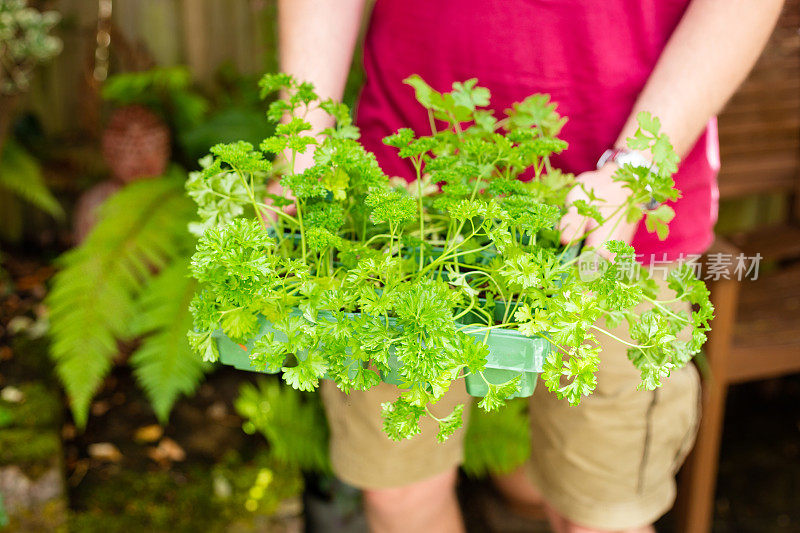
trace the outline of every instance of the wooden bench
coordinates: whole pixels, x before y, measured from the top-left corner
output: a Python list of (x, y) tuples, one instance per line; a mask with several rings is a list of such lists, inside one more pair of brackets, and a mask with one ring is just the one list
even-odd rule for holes
[(800, 0), (789, 0), (767, 48), (753, 72), (719, 118), (722, 170), (719, 177), (721, 200), (777, 193), (786, 196), (788, 217), (779, 224), (732, 237), (728, 240), (718, 238), (708, 255), (718, 253), (755, 257), (759, 253), (763, 264), (775, 267), (771, 272), (759, 272), (758, 279), (737, 281), (735, 274), (709, 283), (716, 314), (705, 350), (710, 372), (703, 385), (703, 412), (695, 447), (685, 464), (680, 476), (677, 530), (683, 533), (704, 533), (710, 531), (713, 515), (719, 448), (728, 385), (800, 372)]

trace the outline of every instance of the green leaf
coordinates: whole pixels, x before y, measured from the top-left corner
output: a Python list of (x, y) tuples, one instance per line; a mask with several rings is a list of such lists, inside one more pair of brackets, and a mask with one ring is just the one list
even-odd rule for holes
[(666, 205), (662, 205), (653, 210), (647, 211), (645, 220), (645, 224), (648, 231), (652, 232), (655, 231), (660, 239), (663, 240), (667, 237), (669, 228), (668, 225), (670, 221), (674, 218), (675, 214), (674, 210), (670, 207)]
[(490, 97), (490, 92), (487, 88), (476, 86), (478, 81), (477, 78), (472, 78), (462, 83), (454, 81), (452, 94), (456, 105), (466, 108), (473, 112), (478, 107), (485, 107), (489, 105)]
[(261, 90), (260, 95), (262, 99), (279, 90), (292, 88), (296, 86), (296, 81), (291, 75), (283, 73), (267, 73), (259, 81), (258, 85)]
[(201, 357), (202, 361), (212, 363), (218, 361), (219, 357), (219, 352), (216, 340), (212, 335), (212, 331), (202, 332), (197, 332), (191, 330), (187, 332), (187, 339), (193, 351)]
[(348, 174), (341, 168), (337, 168), (331, 172), (324, 174), (322, 182), (326, 189), (332, 192), (335, 200), (341, 201), (347, 198), (346, 192), (349, 184), (350, 178)]
[(271, 163), (263, 158), (263, 153), (256, 151), (251, 143), (244, 141), (237, 141), (229, 144), (220, 143), (213, 146), (210, 151), (222, 161), (227, 164), (235, 170), (246, 173), (255, 172), (269, 172), (271, 168)]
[(488, 392), (478, 403), (479, 407), (486, 411), (493, 411), (505, 406), (507, 398), (512, 395), (518, 392), (521, 382), (521, 376), (520, 374), (507, 382), (499, 385), (492, 384), (488, 384)]
[(366, 198), (365, 202), (372, 210), (369, 218), (376, 224), (383, 223), (399, 224), (406, 221), (415, 219), (417, 215), (417, 207), (413, 198), (396, 190), (386, 189), (373, 189)]
[(289, 385), (298, 390), (307, 391), (314, 391), (319, 385), (319, 379), (324, 375), (327, 370), (327, 365), (322, 355), (315, 353), (310, 353), (304, 360), (300, 360), (296, 366), (292, 367), (283, 367), (283, 379)]
[(421, 416), (425, 413), (425, 407), (414, 406), (401, 399), (397, 399), (394, 403), (381, 403), (384, 431), (391, 440), (398, 441), (410, 438), (420, 433), (421, 431), (419, 424)]
[(403, 80), (404, 83), (414, 88), (416, 99), (423, 107), (436, 110), (441, 110), (444, 108), (444, 104), (441, 93), (435, 90), (429, 85), (418, 75), (413, 75)]
[(100, 386), (118, 352), (117, 340), (130, 340), (134, 335), (131, 326), (140, 309), (138, 299), (152, 280), (156, 272), (189, 253), (193, 241), (186, 228), (193, 215), (192, 203), (183, 195), (183, 176), (177, 173), (171, 177), (133, 182), (109, 199), (100, 209), (100, 219), (82, 245), (61, 256), (56, 263), (62, 268), (55, 276), (46, 303), (50, 311), (51, 355), (56, 365), (56, 371), (67, 392), (77, 425), (82, 428), (85, 424), (91, 399)]
[(20, 145), (12, 139), (8, 139), (3, 146), (0, 156), (0, 188), (8, 190), (16, 194), (24, 200), (58, 219), (62, 219), (64, 215), (63, 209), (47, 188), (38, 162)]
[(439, 430), (438, 428), (437, 438), (438, 442), (442, 443), (455, 433), (455, 431), (462, 427), (463, 423), (463, 418), (464, 404), (458, 404), (448, 416), (438, 421)]
[(176, 261), (160, 273), (146, 288), (137, 302), (138, 312), (132, 326), (132, 336), (143, 337), (142, 343), (130, 358), (137, 381), (144, 390), (160, 422), (166, 424), (173, 404), (180, 395), (190, 395), (195, 391), (208, 367), (194, 354), (184, 333), (191, 327), (192, 320), (188, 304), (195, 290), (196, 282), (188, 276), (188, 259)]
[(258, 317), (254, 312), (246, 308), (234, 308), (222, 311), (221, 322), (221, 326), (225, 334), (234, 339), (245, 339), (255, 334), (258, 328)]
[(285, 360), (288, 355), (286, 344), (274, 339), (274, 333), (269, 332), (256, 339), (250, 357), (251, 364), (255, 368), (264, 370), (271, 373), (278, 372), (284, 365)]

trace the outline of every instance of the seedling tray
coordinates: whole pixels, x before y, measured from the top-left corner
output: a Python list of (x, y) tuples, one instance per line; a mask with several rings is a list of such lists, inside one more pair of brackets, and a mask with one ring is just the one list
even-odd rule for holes
[[(288, 340), (285, 333), (272, 327), (272, 323), (262, 316), (259, 319), (259, 332), (254, 338), (249, 340), (244, 344), (239, 343), (232, 340), (220, 330), (215, 331), (213, 335), (216, 339), (219, 352), (219, 362), (225, 365), (232, 366), (236, 369), (270, 374), (279, 372), (271, 372), (265, 369), (257, 369), (251, 365), (250, 356), (256, 339), (259, 338), (265, 334), (272, 333), (276, 341), (285, 342)], [(351, 370), (349, 374), (351, 378), (356, 376), (358, 361), (353, 359), (349, 361), (348, 366)], [(305, 352), (296, 354), (299, 359), (304, 360), (306, 356)], [(327, 373), (324, 377), (329, 380)]]
[[(482, 374), (469, 374), (464, 378), (468, 393), (473, 396), (482, 397), (488, 393), (488, 383), (495, 385), (503, 384), (519, 375), (521, 378), (519, 390), (513, 397), (527, 397), (533, 394), (539, 374), (542, 370), (545, 358), (552, 348), (550, 342), (542, 337), (527, 337), (515, 330), (498, 328), (487, 331), (481, 323), (485, 320), (478, 312), (470, 311), (459, 318), (459, 324), (472, 326), (464, 331), (489, 347), (486, 366)], [(277, 341), (287, 341), (285, 334), (273, 328), (271, 324), (265, 317), (261, 317), (259, 335), (244, 344), (237, 343), (229, 338), (220, 330), (214, 333), (217, 340), (221, 363), (242, 370), (269, 373), (251, 366), (249, 358), (255, 339), (267, 333), (272, 333)], [(391, 371), (380, 374), (383, 382), (401, 387), (404, 385), (400, 372), (401, 363), (391, 349), (388, 360)], [(501, 321), (506, 309), (506, 302), (497, 299), (492, 310), (495, 321)], [(561, 261), (567, 261), (577, 257), (582, 245), (578, 244), (567, 250)], [(352, 370), (350, 375), (354, 377), (360, 361), (351, 360), (348, 365)], [(481, 254), (483, 261), (490, 261), (493, 255), (493, 251), (485, 251)], [(480, 298), (477, 305), (485, 309), (488, 305), (487, 300)], [(297, 358), (304, 359), (306, 354), (300, 353)], [(320, 313), (321, 317), (332, 316), (327, 313)], [(441, 254), (441, 249), (434, 252)]]
[[(476, 325), (465, 330), (467, 334), (486, 344), (490, 348), (483, 376), (468, 374), (465, 379), (467, 390), (470, 395), (480, 397), (485, 396), (488, 391), (487, 381), (492, 384), (502, 384), (512, 379), (518, 375), (522, 376), (519, 392), (514, 396), (525, 397), (533, 394), (538, 376), (542, 369), (544, 359), (551, 348), (548, 341), (540, 337), (527, 337), (516, 331), (504, 329), (487, 330)], [(259, 334), (243, 345), (228, 338), (220, 329), (214, 333), (219, 351), (221, 363), (242, 370), (265, 373), (269, 372), (251, 367), (250, 356), (255, 339), (264, 334), (272, 333), (277, 341), (286, 341), (285, 334), (275, 329), (267, 319), (261, 316)], [(382, 381), (402, 387), (403, 383), (400, 373), (401, 363), (392, 351), (387, 358), (392, 371), (382, 374)], [(353, 378), (360, 362), (353, 359), (350, 363)], [(300, 353), (298, 357), (304, 360), (305, 354)]]

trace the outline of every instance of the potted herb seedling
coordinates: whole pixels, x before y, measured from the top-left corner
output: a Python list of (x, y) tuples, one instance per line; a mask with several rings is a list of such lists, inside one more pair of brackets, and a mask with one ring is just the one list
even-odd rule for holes
[[(593, 391), (600, 354), (596, 335), (608, 334), (598, 319), (630, 323), (632, 363), (642, 372), (642, 387), (654, 389), (672, 369), (686, 364), (702, 345), (712, 311), (705, 288), (687, 269), (672, 272), (669, 283), (678, 297), (699, 306), (691, 315), (675, 313), (656, 300), (655, 284), (637, 267), (631, 246), (611, 240), (604, 245), (615, 257), (596, 276), (579, 276), (575, 246), (561, 246), (556, 227), (575, 179), (552, 168), (548, 157), (567, 148), (557, 136), (564, 121), (545, 95), (532, 95), (498, 118), (488, 108), (490, 92), (472, 80), (455, 84), (449, 93), (438, 93), (417, 77), (407, 79), (431, 118), (432, 132), (423, 136), (405, 128), (384, 140), (414, 167), (417, 179), (407, 187), (392, 187), (373, 156), (362, 148), (347, 107), (334, 101), (319, 101), (312, 86), (281, 74), (264, 76), (261, 85), (264, 96), (281, 90), (287, 96), (270, 104), (269, 119), (284, 122), (257, 148), (243, 142), (215, 146), (202, 171), (192, 174), (186, 188), (198, 204), (199, 221), (192, 228), (200, 236), (191, 269), (201, 286), (191, 305), (196, 327), (188, 335), (193, 346), (207, 361), (219, 360), (257, 371), (282, 372), (284, 381), (299, 390), (315, 390), (321, 379), (332, 379), (343, 392), (368, 389), (383, 381), (399, 386), (399, 399), (383, 405), (384, 429), (393, 440), (417, 435), (420, 420), (456, 380), (464, 379), (484, 410), (500, 409), (508, 398), (532, 393), (539, 371), (546, 386), (574, 405)], [(676, 197), (671, 176), (677, 160), (656, 119), (642, 113), (639, 130), (631, 143), (638, 149), (653, 148), (653, 169), (625, 167), (614, 177), (631, 190), (630, 201), (617, 208), (632, 220), (647, 216), (648, 226), (663, 233), (671, 213), (666, 205), (652, 211), (642, 207), (651, 197), (660, 202)], [(317, 106), (335, 118), (337, 125), (314, 137), (303, 115)], [(444, 440), (460, 426), (463, 404), (439, 422), (439, 440)], [(294, 198), (270, 197), (265, 191), (268, 179), (278, 179)], [(314, 146), (314, 166), (296, 173), (295, 157)], [(571, 204), (581, 215), (603, 222), (597, 207), (580, 200)], [(284, 153), (287, 167), (278, 172), (269, 159)], [(694, 331), (690, 342), (677, 341), (677, 333), (688, 327)], [(633, 308), (644, 301), (651, 307), (643, 312)]]

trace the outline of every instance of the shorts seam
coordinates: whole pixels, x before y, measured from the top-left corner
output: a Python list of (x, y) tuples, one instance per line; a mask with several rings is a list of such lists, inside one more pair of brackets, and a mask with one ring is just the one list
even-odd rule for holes
[(659, 397), (657, 389), (652, 391), (652, 398), (648, 406), (646, 414), (646, 426), (642, 454), (637, 482), (636, 494), (642, 494), (644, 490), (644, 486), (647, 463), (650, 452), (653, 428), (653, 416)]

